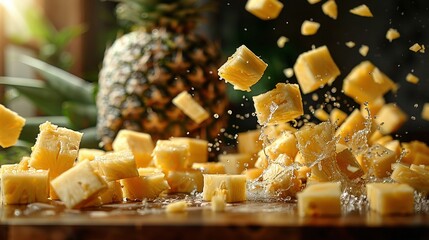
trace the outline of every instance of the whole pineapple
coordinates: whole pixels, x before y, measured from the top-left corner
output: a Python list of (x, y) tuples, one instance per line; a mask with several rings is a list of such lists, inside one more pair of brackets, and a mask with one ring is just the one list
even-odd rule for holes
[[(133, 32), (124, 35), (118, 39), (114, 43), (106, 52), (99, 78), (99, 90), (97, 98), (98, 118), (97, 127), (102, 146), (107, 150), (111, 149), (112, 142), (120, 129), (129, 129), (149, 133), (154, 140), (161, 139), (166, 139), (172, 136), (189, 136), (213, 139), (217, 136), (226, 123), (226, 109), (228, 104), (225, 83), (219, 80), (217, 73), (220, 57), (219, 50), (217, 46), (194, 32), (197, 21), (201, 21), (201, 11), (205, 8), (198, 5), (196, 0), (120, 0), (117, 9), (117, 14), (119, 19), (131, 21), (135, 26)], [(172, 99), (184, 90), (190, 93), (212, 116), (199, 125), (188, 117), (172, 103)]]

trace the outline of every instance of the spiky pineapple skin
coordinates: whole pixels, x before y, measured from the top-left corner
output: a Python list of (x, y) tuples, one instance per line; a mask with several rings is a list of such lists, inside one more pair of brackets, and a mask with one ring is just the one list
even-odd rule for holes
[[(129, 33), (119, 38), (106, 52), (99, 78), (99, 91), (97, 97), (98, 119), (97, 127), (101, 143), (106, 150), (111, 150), (111, 143), (120, 129), (127, 129), (149, 133), (155, 141), (159, 139), (165, 139), (175, 136), (199, 136), (203, 138), (214, 139), (219, 133), (220, 129), (226, 125), (226, 109), (228, 104), (225, 84), (219, 80), (217, 73), (220, 57), (217, 45), (209, 42), (199, 35), (192, 33), (176, 33), (162, 29), (155, 29), (150, 32), (140, 30)], [(172, 103), (172, 99), (183, 91), (187, 91), (213, 116), (217, 114), (218, 118), (211, 117), (201, 124), (196, 123), (188, 117)]]

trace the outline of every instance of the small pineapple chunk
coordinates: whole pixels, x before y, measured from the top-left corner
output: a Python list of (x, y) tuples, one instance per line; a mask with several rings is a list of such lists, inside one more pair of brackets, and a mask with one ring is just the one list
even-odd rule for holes
[(12, 146), (16, 143), (18, 139), (22, 129), (25, 124), (25, 119), (23, 118), (13, 111), (0, 104), (0, 145), (2, 148), (6, 148)]
[(260, 80), (264, 72), (268, 65), (244, 45), (241, 45), (232, 56), (228, 58), (227, 62), (222, 65), (218, 70), (219, 76), (232, 84), (235, 90), (250, 91), (250, 87)]
[(89, 161), (85, 160), (76, 165), (59, 176), (50, 182), (53, 189), (59, 197), (64, 203), (67, 208), (78, 208), (85, 205), (86, 201), (87, 202), (96, 195), (107, 188), (107, 184), (103, 178), (91, 167)]
[(211, 201), (212, 197), (216, 195), (216, 192), (221, 191), (225, 193), (225, 200), (227, 203), (240, 202), (246, 201), (246, 176), (242, 175), (234, 175), (212, 174), (204, 174), (204, 183), (203, 192), (202, 196), (204, 201)]
[(377, 212), (382, 215), (399, 214), (412, 214), (414, 211), (414, 189), (406, 184), (390, 183), (368, 183), (366, 186), (367, 192), (367, 196), (369, 203), (370, 209)]
[(341, 204), (340, 200), (341, 192), (341, 186), (339, 182), (330, 182), (326, 183), (321, 183), (315, 184), (308, 186), (301, 192), (297, 194), (298, 204), (298, 212), (300, 216), (324, 216), (341, 215)]
[(88, 202), (87, 201), (83, 207), (87, 207), (100, 206), (104, 204), (106, 204), (122, 202), (123, 199), (122, 188), (119, 182), (117, 181), (110, 181), (112, 182), (107, 182), (107, 189), (98, 193), (98, 194), (93, 197)]
[(77, 160), (79, 162), (86, 160), (90, 161), (94, 160), (96, 156), (100, 156), (105, 154), (106, 153), (102, 150), (98, 149), (93, 149), (81, 148), (80, 150), (79, 148)]
[(382, 107), (378, 113), (376, 119), (375, 117), (375, 121), (380, 127), (380, 131), (384, 134), (389, 134), (394, 132), (398, 130), (406, 121), (408, 117), (396, 104), (387, 104)]
[(341, 110), (337, 108), (334, 108), (330, 113), (329, 118), (330, 122), (336, 125), (336, 126), (340, 126), (345, 120), (347, 118), (347, 114)]
[(277, 124), (265, 126), (261, 129), (261, 135), (266, 137), (265, 138), (270, 142), (274, 141), (278, 138), (281, 137), (284, 132), (294, 132), (297, 130), (288, 123), (284, 122), (284, 123)]
[(417, 52), (421, 50), (423, 48), (417, 43), (414, 44), (408, 49), (414, 52)]
[(305, 94), (312, 92), (328, 83), (332, 83), (336, 78), (336, 77), (340, 75), (340, 71), (335, 63), (332, 58), (327, 47), (326, 46), (322, 46), (318, 48), (301, 54), (298, 58), (294, 66), (294, 71), (302, 91)]
[(237, 144), (238, 152), (240, 153), (257, 154), (261, 149), (262, 151), (262, 141), (258, 138), (260, 138), (261, 132), (260, 130), (252, 130), (250, 131), (238, 133)]
[(209, 113), (195, 100), (192, 97), (188, 92), (184, 91), (183, 91), (172, 100), (173, 104), (181, 110), (190, 118), (195, 122), (198, 124), (202, 123), (204, 121), (209, 118)]
[(314, 4), (318, 3), (322, 0), (306, 0), (309, 2), (307, 3)]
[(410, 83), (417, 84), (419, 82), (419, 78), (413, 74), (412, 73), (408, 73), (406, 77), (406, 81)]
[(189, 154), (188, 159), (187, 166), (190, 167), (195, 163), (204, 163), (208, 161), (208, 140), (190, 138), (182, 137), (178, 137), (176, 138), (171, 138), (170, 140), (179, 144), (186, 146), (188, 149)]
[(273, 163), (268, 165), (267, 169), (262, 173), (262, 182), (264, 183), (265, 193), (270, 196), (274, 196), (284, 198), (289, 196), (296, 197), (297, 192), (301, 191), (301, 181), (297, 178), (297, 174), (293, 167), (285, 166), (281, 164)]
[(322, 5), (322, 10), (324, 14), (332, 18), (333, 19), (337, 19), (338, 14), (337, 5), (335, 1), (336, 0), (329, 0)]
[(245, 6), (246, 10), (262, 20), (271, 20), (277, 18), (283, 8), (283, 4), (280, 1), (276, 0), (248, 0)]
[(346, 42), (345, 44), (347, 47), (352, 48), (356, 45), (355, 42), (351, 41)]
[(21, 167), (17, 164), (5, 164), (1, 166), (1, 202), (6, 205), (11, 204), (25, 204), (37, 202), (48, 202), (49, 192), (49, 185), (48, 170), (36, 170), (32, 169), (28, 170), (22, 170), (18, 168)]
[(258, 157), (255, 163), (255, 167), (261, 169), (265, 169), (267, 168), (269, 163), (268, 164), (268, 159), (266, 155), (264, 150), (260, 150), (262, 151), (258, 152)]
[(194, 163), (192, 166), (193, 169), (201, 171), (204, 174), (225, 174), (225, 166), (223, 163), (215, 162), (209, 162), (205, 163)]
[(424, 193), (428, 193), (429, 191), (429, 170), (428, 170), (423, 167), (415, 167), (412, 169), (402, 164), (396, 164), (392, 173), (391, 177), (395, 182), (407, 184), (413, 188), (417, 191), (420, 191)]
[(283, 36), (281, 36), (277, 41), (277, 45), (279, 48), (283, 48), (285, 45), (289, 40), (287, 37)]
[(295, 135), (289, 132), (284, 132), (282, 135), (269, 145), (265, 148), (265, 152), (270, 159), (273, 160), (277, 158), (280, 154), (285, 154), (290, 158), (295, 158), (296, 153), (297, 155), (298, 150), (297, 145), (296, 147), (297, 141)]
[(148, 167), (152, 161), (151, 155), (154, 148), (154, 145), (151, 136), (148, 134), (129, 130), (122, 129), (118, 133), (112, 144), (113, 150), (116, 151), (122, 151), (126, 150), (131, 151), (134, 156), (135, 161), (138, 168)]
[(189, 154), (189, 150), (187, 146), (170, 140), (158, 140), (155, 148), (152, 155), (153, 157), (154, 163), (156, 167), (162, 169), (163, 171), (178, 170), (182, 170), (187, 168)]
[(252, 168), (253, 168), (256, 160), (256, 157), (249, 154), (243, 153), (233, 153), (231, 154), (225, 154), (219, 155), (219, 162), (224, 164), (226, 174), (238, 174), (242, 173), (245, 169)]
[(352, 138), (353, 134), (365, 128), (365, 119), (362, 115), (360, 111), (356, 108), (346, 119), (342, 125), (338, 128), (335, 135), (340, 137), (340, 138), (339, 142), (344, 144), (345, 143), (346, 143)]
[(360, 16), (365, 17), (373, 17), (373, 15), (368, 7), (364, 4), (362, 4), (350, 10), (350, 13)]
[(18, 164), (18, 170), (28, 170), (30, 169), (29, 165), (30, 157), (22, 157), (21, 161)]
[(369, 47), (366, 45), (362, 45), (359, 49), (359, 53), (363, 56), (365, 57), (365, 55), (366, 57), (369, 51)]
[(382, 144), (380, 145), (382, 145), (388, 149), (394, 152), (397, 157), (399, 158), (399, 155), (400, 157), (402, 151), (401, 146), (401, 142), (400, 144), (399, 140), (392, 140)]
[(321, 108), (318, 108), (316, 111), (315, 109), (314, 116), (321, 121), (327, 121), (329, 119), (329, 115), (326, 111)]
[(313, 35), (317, 33), (317, 32), (320, 27), (320, 23), (312, 21), (305, 20), (302, 24), (301, 27), (301, 34), (305, 36)]
[(395, 29), (391, 28), (390, 27), (386, 33), (386, 39), (390, 40), (388, 41), (391, 42), (395, 39), (396, 39), (400, 37), (400, 33)]
[(383, 96), (387, 91), (396, 89), (395, 83), (377, 68), (369, 61), (363, 61), (355, 67), (352, 70), (345, 78), (343, 84), (343, 90), (346, 95), (352, 98), (357, 102), (361, 104), (366, 102), (370, 102), (378, 98)]
[(425, 121), (429, 121), (429, 103), (425, 103), (423, 106), (423, 108), (421, 114), (422, 119), (427, 120)]
[(379, 97), (376, 99), (368, 102), (362, 103), (360, 109), (362, 114), (364, 118), (368, 118), (371, 115), (372, 118), (378, 113), (381, 108), (385, 105), (385, 101), (383, 97)]
[(123, 197), (130, 200), (142, 200), (147, 198), (152, 199), (156, 198), (163, 192), (169, 189), (168, 181), (167, 183), (164, 173), (149, 173), (145, 174), (142, 174), (138, 177), (122, 179), (121, 178), (120, 182), (122, 186)]
[(246, 176), (247, 180), (252, 181), (258, 179), (259, 179), (262, 174), (264, 170), (260, 168), (250, 168), (243, 171), (242, 174)]
[(259, 124), (264, 125), (280, 124), (286, 122), (293, 120), (299, 116), (303, 115), (303, 107), (301, 95), (298, 85), (294, 84), (277, 83), (276, 88), (272, 90), (262, 94), (253, 97), (254, 104), (256, 111)]
[(169, 204), (167, 205), (165, 211), (168, 213), (182, 213), (186, 211), (187, 209), (187, 202), (184, 200), (180, 200), (182, 201), (177, 201)]
[(114, 181), (126, 178), (136, 177), (139, 176), (133, 154), (129, 151), (121, 151), (119, 152), (114, 152), (108, 153), (104, 155), (96, 157), (94, 161), (98, 162), (98, 169), (101, 175), (105, 177), (107, 181)]
[(391, 167), (393, 163), (395, 163), (397, 159), (396, 153), (388, 149), (381, 145), (377, 144), (373, 146), (372, 146), (364, 156), (370, 163), (370, 165), (372, 165), (373, 174), (375, 177), (382, 178), (390, 176), (390, 175), (392, 171)]
[(185, 171), (169, 171), (166, 178), (169, 186), (170, 186), (170, 188), (169, 192), (172, 193), (191, 193), (195, 191), (198, 192), (202, 192), (203, 186), (203, 176), (201, 172), (196, 170), (189, 170)]
[(226, 205), (225, 199), (225, 195), (223, 194), (216, 194), (212, 197), (211, 202), (211, 210), (214, 212), (221, 212), (225, 211)]
[(342, 173), (343, 173), (351, 180), (358, 178), (364, 175), (364, 172), (355, 157), (347, 146), (341, 144), (337, 144), (336, 147), (336, 160), (339, 168)]

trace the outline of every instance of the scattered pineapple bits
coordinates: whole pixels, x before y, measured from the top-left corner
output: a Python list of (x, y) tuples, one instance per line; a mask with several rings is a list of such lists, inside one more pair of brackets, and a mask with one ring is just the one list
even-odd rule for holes
[(271, 20), (277, 18), (283, 8), (283, 4), (280, 1), (276, 0), (248, 0), (245, 7), (246, 10), (262, 20)]
[(329, 119), (329, 115), (324, 109), (320, 108), (316, 110), (315, 109), (314, 116), (321, 121), (327, 121)]
[(396, 164), (392, 173), (391, 177), (395, 182), (406, 184), (410, 186), (417, 191), (425, 193), (429, 192), (429, 170), (423, 166), (412, 165), (409, 167), (403, 164)]
[(240, 174), (246, 169), (254, 167), (254, 166), (256, 159), (253, 155), (245, 153), (232, 153), (230, 154), (225, 154), (219, 155), (219, 162), (224, 164), (223, 165), (225, 166), (225, 170), (226, 174)]
[(351, 41), (349, 41), (345, 43), (346, 46), (350, 48), (356, 47), (354, 46), (356, 45), (355, 42)]
[(322, 0), (306, 0), (309, 2), (307, 3), (314, 4), (318, 3)]
[(336, 0), (329, 0), (322, 5), (322, 10), (324, 14), (332, 18), (333, 19), (337, 19), (338, 14), (337, 5), (335, 1)]
[(227, 203), (240, 202), (246, 201), (246, 176), (242, 175), (234, 175), (212, 174), (204, 174), (204, 186), (202, 196), (204, 201), (211, 201), (212, 197), (216, 195), (220, 191), (225, 194), (225, 200)]
[(329, 119), (332, 124), (333, 122), (336, 126), (340, 126), (344, 121), (347, 117), (347, 114), (341, 110), (337, 108), (334, 108), (330, 113)]
[(341, 193), (340, 182), (329, 182), (327, 183), (320, 183), (308, 186), (300, 193), (297, 194), (298, 204), (298, 212), (300, 216), (334, 216), (341, 215), (341, 204), (340, 199)]
[(421, 48), (419, 51), (421, 53), (425, 53), (425, 47), (422, 43)]
[(95, 157), (100, 156), (105, 154), (105, 151), (98, 149), (94, 149), (80, 148), (78, 152), (78, 154), (77, 161), (80, 162), (84, 160), (86, 160), (91, 161), (95, 159)]
[(284, 75), (288, 78), (289, 78), (293, 77), (294, 73), (293, 68), (287, 68), (283, 70)]
[(198, 124), (202, 123), (204, 121), (209, 118), (209, 113), (195, 100), (192, 97), (188, 92), (184, 91), (183, 91), (172, 100), (173, 104), (176, 106), (181, 110), (189, 117)]
[(119, 152), (112, 152), (95, 158), (94, 163), (97, 167), (96, 171), (97, 170), (104, 176), (107, 181), (112, 181), (139, 176), (136, 165), (136, 162), (133, 155), (131, 151), (121, 151)]
[(187, 160), (186, 166), (191, 168), (194, 163), (204, 163), (208, 161), (208, 140), (190, 138), (184, 137), (175, 137), (170, 139), (171, 141), (187, 147), (189, 154)]
[(112, 146), (114, 151), (121, 151), (126, 150), (131, 151), (134, 157), (137, 167), (138, 168), (147, 167), (151, 164), (152, 160), (151, 154), (154, 148), (154, 145), (151, 137), (149, 134), (123, 129), (118, 132), (116, 137), (113, 142)]
[(0, 104), (0, 145), (2, 148), (6, 148), (12, 146), (16, 143), (18, 139), (22, 129), (25, 124), (25, 119), (20, 116), (16, 113), (11, 110)]
[(399, 38), (400, 37), (400, 33), (395, 29), (391, 28), (386, 32), (386, 39), (390, 40), (388, 41), (391, 42), (395, 39)]
[(283, 48), (285, 45), (289, 40), (287, 37), (283, 36), (281, 36), (277, 41), (277, 45), (279, 48)]
[(305, 36), (313, 35), (317, 33), (318, 29), (320, 28), (320, 24), (316, 22), (312, 21), (305, 20), (302, 24), (301, 27), (301, 34)]
[(422, 112), (421, 115), (422, 119), (427, 120), (425, 121), (429, 121), (429, 103), (425, 103), (423, 106)]
[(375, 121), (380, 127), (380, 131), (384, 134), (390, 134), (396, 131), (406, 122), (408, 117), (406, 113), (401, 110), (396, 104), (390, 103), (385, 105), (384, 105), (377, 114), (377, 118), (376, 116)]
[(211, 210), (214, 212), (221, 212), (225, 211), (226, 205), (225, 198), (226, 196), (222, 193), (224, 192), (218, 192), (212, 197), (211, 202)]
[(414, 211), (414, 189), (406, 184), (390, 183), (370, 183), (366, 185), (367, 192), (367, 196), (369, 203), (370, 209), (377, 212), (382, 215), (401, 214), (412, 214)]
[(244, 45), (241, 45), (232, 56), (228, 58), (227, 62), (220, 67), (218, 71), (219, 76), (232, 84), (235, 90), (250, 91), (250, 87), (260, 80), (264, 72), (268, 65)]
[(356, 7), (350, 10), (350, 13), (360, 16), (365, 17), (373, 17), (373, 15), (368, 7), (364, 4), (361, 5)]
[(154, 161), (154, 165), (158, 168), (162, 169), (164, 171), (179, 170), (183, 170), (187, 168), (189, 152), (187, 146), (170, 140), (158, 140), (154, 149), (152, 156)]
[(423, 48), (417, 43), (416, 43), (410, 47), (409, 50), (414, 51), (412, 52), (417, 52), (421, 50)]
[(138, 177), (122, 179), (120, 180), (121, 186), (122, 184), (123, 197), (130, 200), (134, 200), (153, 199), (158, 197), (162, 193), (170, 188), (166, 179), (165, 178), (165, 174), (159, 172), (145, 173), (143, 169), (139, 169), (139, 175)]
[(327, 83), (331, 83), (340, 75), (340, 71), (335, 63), (332, 58), (327, 47), (325, 46), (320, 47), (301, 54), (298, 58), (294, 66), (294, 71), (302, 91), (305, 94), (309, 93), (323, 86)]
[(365, 57), (365, 55), (366, 57), (369, 51), (369, 47), (366, 45), (362, 45), (359, 49), (359, 53), (363, 56)]
[(277, 83), (275, 89), (259, 95), (253, 97), (254, 105), (256, 110), (258, 121), (261, 125), (266, 125), (279, 124), (293, 120), (299, 116), (303, 115), (303, 108), (301, 94), (299, 90), (299, 86), (297, 84), (293, 84)]
[(182, 201), (178, 201), (171, 203), (166, 206), (165, 211), (168, 213), (181, 213), (186, 212), (187, 208), (187, 202), (183, 200)]
[(168, 192), (171, 193), (183, 193), (202, 192), (203, 186), (203, 176), (201, 172), (197, 170), (185, 170), (183, 171), (169, 171), (166, 177), (168, 184), (170, 188)]
[(413, 74), (412, 73), (408, 73), (406, 77), (406, 81), (413, 84), (417, 84), (419, 82), (419, 78)]

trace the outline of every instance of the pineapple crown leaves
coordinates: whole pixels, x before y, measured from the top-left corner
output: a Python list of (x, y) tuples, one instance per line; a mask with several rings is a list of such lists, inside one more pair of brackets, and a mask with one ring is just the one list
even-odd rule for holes
[(198, 0), (115, 0), (120, 3), (117, 5), (116, 12), (118, 19), (130, 23), (135, 27), (138, 27), (150, 30), (156, 27), (163, 27), (180, 32), (186, 31), (191, 29), (200, 21), (204, 19), (202, 13), (207, 11), (211, 11), (215, 9), (215, 2), (211, 1), (202, 4), (198, 4)]

